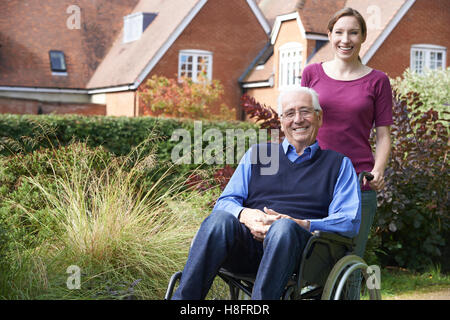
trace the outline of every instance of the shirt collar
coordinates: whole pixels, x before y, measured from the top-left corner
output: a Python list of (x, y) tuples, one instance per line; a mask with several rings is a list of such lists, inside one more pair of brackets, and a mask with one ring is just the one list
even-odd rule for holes
[[(319, 145), (317, 139), (314, 143), (306, 148), (305, 148), (304, 152), (306, 153), (310, 153), (310, 157), (313, 157), (315, 153), (319, 148)], [(282, 143), (282, 146), (285, 154), (287, 154), (290, 149), (292, 148), (295, 153), (295, 147), (291, 144), (288, 141), (285, 137)]]

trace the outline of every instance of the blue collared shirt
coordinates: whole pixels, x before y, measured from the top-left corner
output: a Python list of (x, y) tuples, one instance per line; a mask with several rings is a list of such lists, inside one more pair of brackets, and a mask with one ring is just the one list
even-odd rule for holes
[[(353, 237), (358, 233), (361, 217), (361, 207), (360, 202), (361, 196), (359, 184), (353, 165), (348, 157), (344, 157), (340, 169), (337, 181), (334, 188), (333, 199), (329, 206), (328, 212), (328, 216), (322, 219), (310, 219), (310, 232), (317, 230), (338, 233), (344, 236)], [(254, 148), (250, 148), (244, 155), (226, 187), (217, 201), (214, 210), (222, 210), (230, 212), (238, 218), (241, 211), (244, 209), (243, 204), (248, 195), (248, 187), (251, 176), (251, 153)], [(303, 155), (298, 155), (294, 147), (285, 138), (282, 144), (283, 150), (290, 161), (294, 163), (300, 163), (311, 158), (319, 148), (318, 141), (304, 149)], [(283, 214), (289, 213), (279, 212)]]

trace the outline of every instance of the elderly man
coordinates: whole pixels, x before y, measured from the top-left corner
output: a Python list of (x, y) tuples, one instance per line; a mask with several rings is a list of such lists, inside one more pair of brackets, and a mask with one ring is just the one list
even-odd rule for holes
[[(322, 114), (317, 95), (313, 89), (305, 88), (298, 88), (294, 90), (283, 92), (278, 99), (281, 127), (286, 137), (282, 143), (273, 148), (273, 144), (252, 146), (243, 157), (228, 184), (219, 198), (211, 214), (203, 222), (193, 242), (178, 288), (174, 294), (173, 299), (204, 299), (220, 267), (236, 273), (252, 273), (257, 275), (252, 293), (252, 299), (279, 299), (286, 284), (300, 261), (302, 252), (312, 232), (318, 230), (338, 233), (351, 238), (357, 234), (360, 222), (360, 191), (355, 171), (349, 158), (330, 150), (321, 150), (316, 140), (317, 133), (322, 123)], [(277, 170), (272, 174), (263, 174), (262, 169), (268, 165), (261, 160), (262, 149), (270, 153), (270, 158), (277, 163)]]

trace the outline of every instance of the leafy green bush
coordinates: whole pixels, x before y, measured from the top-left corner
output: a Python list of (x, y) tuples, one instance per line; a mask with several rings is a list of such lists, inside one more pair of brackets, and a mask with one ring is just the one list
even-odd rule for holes
[(425, 111), (425, 112), (432, 108), (436, 111), (438, 111), (440, 119), (446, 120), (444, 123), (450, 120), (450, 113), (448, 112), (450, 103), (450, 66), (446, 70), (435, 70), (421, 74), (413, 73), (409, 68), (405, 70), (402, 76), (395, 79), (391, 79), (391, 85), (400, 96), (405, 96), (410, 92), (415, 92), (419, 94), (423, 106), (418, 106), (418, 110)]
[(377, 228), (375, 234), (381, 237), (381, 246), (387, 255), (381, 257), (385, 264), (393, 264), (418, 270), (424, 269), (435, 263), (440, 263), (443, 259), (442, 250), (446, 244), (446, 238), (449, 234), (450, 221), (448, 213), (449, 168), (448, 163), (448, 128), (439, 117), (438, 112), (424, 105), (419, 94), (410, 92), (406, 95), (398, 94), (393, 108), (394, 122), (391, 128), (392, 136), (392, 147), (391, 158), (385, 172), (386, 188), (378, 194), (378, 207), (376, 219)]

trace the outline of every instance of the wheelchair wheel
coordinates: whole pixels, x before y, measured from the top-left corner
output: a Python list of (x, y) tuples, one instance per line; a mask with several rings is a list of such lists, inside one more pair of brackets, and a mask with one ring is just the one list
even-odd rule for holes
[[(331, 300), (329, 299), (338, 300), (359, 300), (361, 292), (367, 290), (369, 300), (381, 300), (381, 296), (380, 289), (375, 286), (366, 287), (366, 282), (369, 276), (367, 272), (368, 267), (364, 260), (358, 256), (354, 255), (347, 255), (339, 260), (332, 269), (325, 284), (322, 295), (322, 300)], [(364, 279), (363, 283), (360, 282)]]

